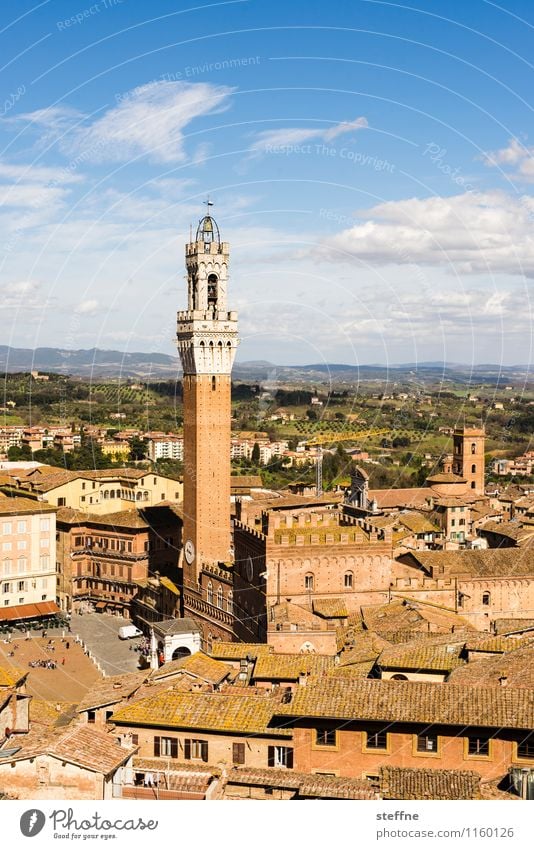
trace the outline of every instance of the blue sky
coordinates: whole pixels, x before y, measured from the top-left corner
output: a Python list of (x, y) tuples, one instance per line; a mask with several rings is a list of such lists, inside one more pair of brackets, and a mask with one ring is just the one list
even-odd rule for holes
[(255, 0), (215, 3), (59, 0), (37, 3), (19, 0), (1, 5), (0, 29), (2, 96), (0, 103), (0, 283), (4, 297), (2, 344), (174, 352), (175, 312), (186, 304), (183, 246), (208, 194), (215, 201), (214, 214), (232, 251), (230, 302), (240, 313), (240, 360), (265, 359), (275, 363), (448, 361), (522, 363), (531, 361), (534, 196), (533, 65), (534, 8), (528, 1), (422, 0), (413, 6), (372, 0), (270, 2)]

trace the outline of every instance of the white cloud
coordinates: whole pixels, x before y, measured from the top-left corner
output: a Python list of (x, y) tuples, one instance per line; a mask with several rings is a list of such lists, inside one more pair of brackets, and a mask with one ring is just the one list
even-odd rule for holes
[(75, 308), (75, 312), (79, 314), (86, 315), (94, 315), (98, 312), (99, 308), (99, 301), (95, 299), (89, 299), (80, 302)]
[(256, 140), (250, 148), (251, 152), (260, 154), (270, 152), (272, 148), (299, 145), (313, 139), (321, 139), (325, 141), (331, 141), (342, 134), (368, 127), (368, 123), (366, 117), (360, 117), (352, 121), (343, 122), (328, 128), (282, 128), (275, 130), (264, 131), (256, 135)]
[(483, 157), (485, 164), (489, 167), (497, 167), (501, 166), (513, 169), (515, 178), (530, 182), (534, 181), (534, 147), (529, 147), (521, 143), (516, 139), (510, 139), (508, 146), (493, 152), (486, 153)]
[(184, 147), (184, 130), (195, 118), (221, 111), (228, 107), (232, 88), (204, 83), (193, 83), (160, 81), (147, 84), (133, 90), (100, 118), (83, 126), (79, 125), (66, 134), (60, 143), (63, 151), (72, 156), (84, 154), (85, 161), (121, 161), (147, 154), (152, 160), (162, 162), (180, 162), (186, 159)]
[(40, 184), (33, 184), (25, 185), (21, 183), (11, 185), (5, 184), (0, 184), (0, 207), (18, 207), (30, 209), (41, 209), (46, 207), (57, 206), (61, 203), (66, 193), (63, 189), (55, 187), (50, 187)]
[(346, 262), (360, 261), (374, 265), (408, 265), (441, 266), (456, 274), (500, 273), (534, 276), (534, 242), (533, 229), (534, 199), (527, 196), (516, 198), (500, 192), (466, 193), (448, 198), (436, 197), (421, 199), (416, 198), (379, 204), (365, 212), (365, 220), (358, 224), (322, 241), (313, 253), (331, 261)]
[(4, 309), (11, 310), (42, 310), (45, 305), (45, 300), (41, 292), (41, 287), (36, 281), (28, 280), (19, 280), (2, 285), (2, 305)]
[(0, 161), (0, 177), (9, 179), (26, 183), (48, 183), (61, 184), (78, 182), (82, 179), (80, 175), (73, 174), (65, 169), (61, 168), (38, 166), (31, 164), (13, 164)]

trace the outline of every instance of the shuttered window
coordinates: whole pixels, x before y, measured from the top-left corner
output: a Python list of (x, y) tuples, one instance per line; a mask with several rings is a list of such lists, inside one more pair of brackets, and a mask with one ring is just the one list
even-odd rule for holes
[(233, 743), (233, 763), (237, 765), (245, 764), (245, 743)]

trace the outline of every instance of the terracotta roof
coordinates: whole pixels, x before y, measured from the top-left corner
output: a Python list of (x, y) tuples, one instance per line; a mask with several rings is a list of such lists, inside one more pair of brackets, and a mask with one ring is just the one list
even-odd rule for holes
[[(181, 762), (173, 761), (169, 771), (172, 772), (184, 772), (202, 774), (209, 776), (215, 776), (220, 775), (221, 771), (218, 767), (201, 763)], [(150, 758), (134, 756), (132, 763), (133, 769), (157, 771), (161, 772), (167, 769), (168, 762), (162, 762), (162, 760), (157, 758)]]
[(144, 529), (149, 527), (148, 523), (135, 508), (130, 509), (107, 514), (93, 514), (66, 507), (60, 507), (57, 516), (58, 521), (66, 524), (79, 525), (92, 525), (128, 528)]
[(442, 724), (456, 726), (473, 726), (497, 728), (531, 728), (534, 723), (534, 691), (507, 688), (475, 687), (461, 686), (450, 683), (429, 683), (405, 681), (361, 680), (353, 681), (334, 678), (311, 679), (305, 687), (298, 687), (289, 704), (280, 706), (276, 711), (277, 715), (289, 717), (310, 717), (368, 721), (389, 723), (404, 722), (423, 724)]
[[(9, 758), (3, 759), (3, 763), (22, 760), (47, 754), (82, 767), (91, 771), (107, 775), (113, 771), (132, 755), (134, 750), (121, 747), (110, 734), (96, 730), (93, 726), (77, 725), (59, 734), (55, 732), (34, 741), (27, 740), (29, 745), (24, 746)], [(17, 742), (25, 743), (23, 738), (17, 738)]]
[(322, 675), (335, 665), (333, 657), (310, 654), (265, 654), (259, 656), (254, 667), (253, 680), (276, 680), (297, 681), (301, 673), (310, 673), (314, 675)]
[(310, 798), (333, 799), (377, 799), (378, 795), (367, 781), (351, 778), (341, 778), (333, 776), (303, 774), (284, 769), (265, 769), (235, 768), (229, 771), (226, 783), (253, 786), (274, 787), (284, 789), (294, 789), (299, 796)]
[(309, 610), (293, 603), (283, 602), (272, 606), (269, 611), (269, 628), (278, 623), (311, 624), (318, 621), (316, 616)]
[[(433, 576), (442, 574), (452, 576), (481, 577), (510, 577), (516, 575), (534, 575), (534, 551), (512, 548), (503, 548), (482, 550), (413, 552), (403, 557), (404, 562), (408, 559), (415, 561), (424, 571)], [(444, 571), (439, 572), (441, 566)]]
[(12, 516), (56, 512), (57, 508), (54, 506), (37, 500), (22, 497), (14, 496), (13, 497), (0, 495), (0, 516)]
[(167, 789), (189, 794), (205, 795), (213, 779), (219, 772), (216, 768), (187, 763), (172, 762), (172, 765), (162, 760), (133, 757), (132, 766), (135, 771), (150, 772), (159, 776), (158, 787), (163, 790)]
[(330, 598), (318, 599), (313, 599), (312, 604), (312, 608), (314, 613), (326, 619), (333, 618), (345, 618), (348, 616), (348, 612), (345, 599), (336, 597), (328, 597)]
[(105, 678), (100, 682), (93, 685), (91, 690), (85, 695), (78, 705), (78, 712), (82, 712), (93, 709), (110, 705), (115, 704), (131, 696), (141, 685), (147, 676), (147, 672), (138, 672)]
[(432, 645), (427, 645), (424, 640), (414, 643), (386, 648), (379, 656), (377, 663), (382, 669), (394, 670), (419, 671), (430, 670), (444, 672), (450, 672), (465, 663), (460, 658), (464, 643), (438, 646)]
[(336, 665), (331, 669), (328, 672), (329, 677), (350, 678), (354, 679), (359, 678), (368, 678), (375, 665), (375, 660), (365, 661), (343, 666), (339, 665)]
[(79, 472), (80, 476), (86, 477), (92, 480), (104, 480), (107, 478), (112, 478), (137, 480), (149, 475), (154, 474), (146, 469), (142, 470), (126, 467), (120, 468), (93, 470), (86, 470)]
[(233, 642), (213, 641), (211, 652), (211, 656), (220, 659), (226, 659), (239, 660), (248, 657), (254, 658), (263, 655), (273, 653), (273, 647), (269, 645), (261, 643), (243, 643)]
[(213, 694), (177, 692), (170, 687), (166, 692), (138, 701), (130, 706), (124, 706), (114, 714), (113, 722), (123, 724), (170, 728), (185, 728), (201, 730), (223, 731), (240, 734), (290, 735), (290, 731), (268, 728), (276, 703), (268, 696), (256, 696), (214, 693)]
[(419, 507), (425, 505), (433, 496), (433, 492), (429, 488), (423, 487), (418, 487), (414, 488), (374, 490), (369, 490), (368, 496), (369, 501), (376, 500), (377, 504), (380, 509), (388, 509), (398, 507)]
[(168, 635), (190, 633), (197, 633), (201, 630), (195, 619), (187, 617), (177, 617), (162, 620), (152, 623), (152, 627), (156, 635)]
[(448, 484), (446, 483), (457, 484), (466, 483), (467, 479), (459, 475), (451, 473), (436, 473), (436, 474), (429, 476), (426, 480), (431, 487), (433, 483), (434, 484)]
[(522, 618), (499, 618), (494, 620), (494, 626), (496, 634), (507, 634), (529, 629), (534, 629), (534, 619)]
[(468, 685), (473, 687), (498, 688), (505, 692), (509, 688), (534, 690), (534, 648), (533, 644), (490, 657), (474, 660), (452, 672), (449, 680), (451, 684)]
[(166, 663), (161, 667), (150, 674), (150, 680), (158, 681), (172, 675), (183, 672), (213, 684), (218, 685), (234, 671), (233, 666), (217, 660), (200, 651), (188, 657)]
[(57, 727), (64, 727), (70, 723), (76, 716), (77, 705), (66, 702), (53, 702), (46, 700), (32, 697), (30, 704), (30, 727), (41, 726), (45, 726), (50, 728)]
[(423, 768), (417, 769), (385, 766), (380, 768), (380, 794), (382, 798), (397, 800), (467, 800), (479, 798), (480, 782), (481, 778), (479, 774), (473, 771), (430, 769)]
[(23, 670), (15, 667), (0, 667), (0, 688), (10, 688), (15, 687), (23, 681), (28, 676), (28, 671)]
[(480, 799), (494, 801), (521, 801), (520, 797), (512, 792), (509, 792), (501, 790), (498, 785), (501, 783), (504, 776), (491, 781), (485, 780), (481, 781), (480, 788)]
[(246, 488), (250, 487), (261, 488), (263, 484), (261, 475), (232, 475), (230, 479), (232, 489), (239, 488)]
[(361, 608), (364, 624), (367, 629), (375, 632), (391, 642), (405, 641), (421, 633), (427, 635), (429, 631), (442, 634), (460, 630), (470, 630), (470, 625), (467, 621), (452, 610), (409, 598), (399, 599), (394, 598), (389, 604), (375, 605), (368, 605)]
[(500, 654), (526, 646), (530, 644), (534, 645), (534, 633), (523, 636), (489, 635), (471, 636), (466, 643), (465, 648), (471, 653), (479, 652)]
[(353, 632), (350, 637), (350, 642), (347, 643), (340, 655), (340, 666), (372, 661), (376, 660), (382, 650), (390, 644), (373, 632)]
[(398, 521), (412, 532), (417, 534), (426, 533), (435, 533), (440, 531), (440, 528), (433, 524), (426, 515), (415, 511), (409, 513), (398, 515)]
[(519, 545), (529, 540), (534, 534), (534, 526), (512, 521), (510, 522), (495, 522), (489, 521), (479, 528), (479, 534), (482, 535), (487, 532), (501, 536), (514, 541)]

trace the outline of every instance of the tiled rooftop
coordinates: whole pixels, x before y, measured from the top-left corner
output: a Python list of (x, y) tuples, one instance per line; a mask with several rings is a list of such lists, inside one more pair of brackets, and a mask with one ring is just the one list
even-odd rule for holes
[(258, 656), (254, 667), (253, 680), (277, 680), (296, 681), (301, 673), (310, 673), (314, 675), (323, 675), (334, 666), (334, 657), (311, 654), (267, 654)]
[(450, 683), (441, 684), (404, 681), (361, 680), (355, 681), (332, 678), (310, 680), (307, 686), (297, 688), (290, 703), (279, 707), (276, 711), (277, 715), (289, 717), (305, 716), (310, 717), (383, 722), (404, 722), (499, 728), (531, 728), (534, 723), (534, 691), (506, 688), (460, 686)]
[(314, 613), (324, 618), (345, 618), (348, 616), (348, 612), (345, 599), (337, 597), (328, 597), (330, 598), (317, 599), (313, 599), (312, 604), (312, 608)]
[(93, 685), (90, 691), (83, 697), (78, 706), (78, 711), (81, 712), (102, 707), (109, 705), (115, 704), (129, 697), (140, 687), (147, 676), (147, 672), (137, 672), (106, 678)]
[(465, 663), (460, 658), (460, 654), (463, 648), (463, 643), (447, 645), (429, 645), (420, 640), (415, 643), (394, 646), (386, 649), (380, 654), (377, 663), (381, 668), (391, 670), (396, 669), (410, 671), (432, 671), (449, 672)]
[(120, 765), (132, 754), (132, 750), (121, 747), (111, 735), (86, 725), (75, 725), (62, 732), (55, 730), (51, 733), (44, 731), (40, 736), (31, 734), (26, 738), (17, 738), (17, 743), (21, 743), (21, 747), (13, 756), (2, 760), (6, 762), (21, 760), (45, 754), (52, 755), (67, 762), (76, 764), (90, 770), (107, 775)]
[(284, 789), (294, 789), (300, 797), (328, 799), (358, 799), (363, 800), (378, 799), (378, 794), (372, 788), (368, 782), (364, 780), (323, 775), (298, 773), (284, 769), (266, 769), (234, 768), (228, 774), (227, 783), (265, 787), (274, 787)]
[(167, 663), (150, 674), (150, 680), (158, 681), (172, 675), (183, 672), (213, 684), (218, 684), (231, 674), (235, 672), (234, 668), (230, 665), (215, 659), (200, 651), (188, 657)]
[(57, 508), (51, 505), (32, 499), (21, 497), (9, 497), (0, 493), (0, 516), (12, 516), (34, 514), (55, 512)]
[(476, 687), (495, 688), (499, 687), (505, 691), (509, 688), (534, 690), (534, 648), (532, 644), (490, 657), (472, 661), (452, 672), (449, 681), (454, 684), (462, 684)]
[(405, 800), (467, 800), (479, 798), (480, 780), (480, 775), (473, 771), (430, 769), (423, 768), (417, 769), (385, 766), (380, 768), (380, 794), (384, 799)]
[[(510, 547), (505, 548), (481, 550), (447, 551), (442, 552), (432, 551), (411, 552), (410, 557), (427, 573), (434, 576), (497, 577), (505, 577), (523, 575), (534, 575), (534, 550)], [(443, 566), (443, 573), (439, 570)]]
[(233, 642), (213, 641), (211, 652), (211, 656), (218, 659), (239, 660), (248, 657), (254, 658), (265, 654), (269, 654), (273, 652), (273, 647), (269, 645), (260, 643), (241, 643)]
[(0, 688), (9, 688), (16, 687), (27, 676), (28, 672), (24, 670), (13, 667), (8, 668), (0, 667)]
[(166, 692), (140, 700), (129, 706), (122, 707), (114, 714), (113, 721), (122, 724), (172, 728), (183, 728), (210, 731), (223, 731), (244, 735), (252, 734), (289, 735), (289, 731), (267, 728), (277, 704), (268, 696), (255, 696), (213, 693), (213, 694), (178, 692), (170, 688)]

